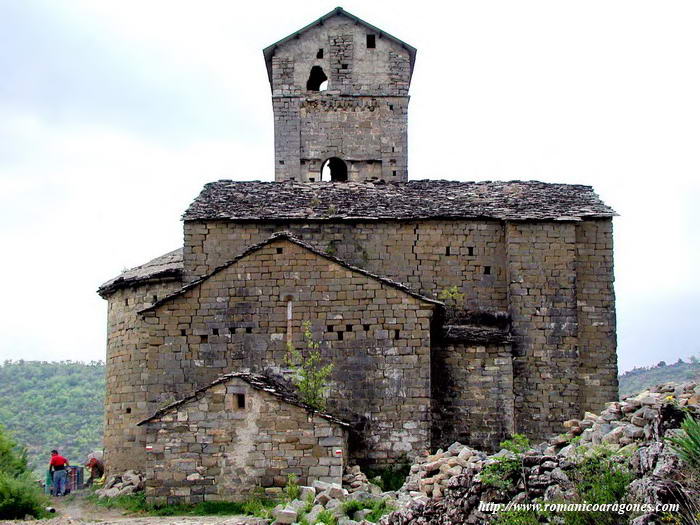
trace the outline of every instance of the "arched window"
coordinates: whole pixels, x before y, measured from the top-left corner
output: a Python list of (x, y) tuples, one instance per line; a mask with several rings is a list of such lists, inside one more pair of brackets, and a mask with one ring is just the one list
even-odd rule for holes
[(314, 65), (311, 70), (309, 78), (307, 82), (307, 90), (312, 91), (322, 91), (326, 89), (322, 89), (324, 82), (327, 89), (327, 77), (322, 68), (318, 65)]
[(346, 182), (348, 179), (347, 167), (344, 161), (336, 157), (331, 157), (322, 164), (321, 173), (321, 180), (329, 180), (332, 182)]

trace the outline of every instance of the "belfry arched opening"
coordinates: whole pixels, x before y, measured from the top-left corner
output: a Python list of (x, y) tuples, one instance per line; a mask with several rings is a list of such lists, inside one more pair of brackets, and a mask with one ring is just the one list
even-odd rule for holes
[(322, 164), (321, 173), (321, 180), (335, 182), (347, 182), (348, 178), (348, 172), (346, 163), (341, 159), (337, 157), (331, 157)]

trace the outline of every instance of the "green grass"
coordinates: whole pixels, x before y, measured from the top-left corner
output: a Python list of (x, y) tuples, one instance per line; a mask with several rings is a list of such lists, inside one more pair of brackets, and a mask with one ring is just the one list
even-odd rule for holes
[(255, 497), (241, 502), (225, 501), (208, 501), (192, 504), (155, 505), (147, 503), (144, 492), (112, 498), (99, 498), (94, 494), (88, 495), (88, 500), (97, 505), (107, 508), (117, 508), (133, 513), (144, 514), (154, 516), (171, 516), (190, 515), (195, 516), (218, 515), (246, 515), (264, 518), (269, 518), (276, 502), (265, 498)]
[(389, 513), (394, 510), (394, 507), (389, 504), (387, 500), (367, 500), (363, 501), (355, 500), (351, 500), (342, 504), (343, 513), (352, 519), (355, 512), (366, 509), (373, 511), (365, 517), (366, 520), (373, 523), (377, 523), (382, 516)]

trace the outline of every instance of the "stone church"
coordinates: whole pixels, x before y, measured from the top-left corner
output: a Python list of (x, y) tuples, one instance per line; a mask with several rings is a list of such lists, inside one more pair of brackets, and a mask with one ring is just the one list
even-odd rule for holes
[[(99, 287), (99, 294), (108, 301), (107, 377), (105, 448), (106, 468), (147, 470), (151, 497), (192, 501), (242, 494), (251, 487), (281, 485), (292, 472), (304, 482), (314, 479), (338, 480), (347, 463), (378, 466), (396, 463), (456, 441), (490, 449), (515, 431), (536, 439), (561, 431), (561, 423), (617, 397), (615, 310), (613, 283), (612, 211), (589, 186), (522, 181), (468, 182), (408, 178), (407, 115), (416, 48), (339, 8), (263, 50), (271, 87), (275, 132), (275, 182), (221, 180), (207, 184), (183, 215), (184, 246), (124, 273)], [(303, 324), (309, 323), (325, 363), (333, 363), (326, 412), (319, 414), (300, 402), (290, 385), (286, 357), (288, 344), (303, 348)]]

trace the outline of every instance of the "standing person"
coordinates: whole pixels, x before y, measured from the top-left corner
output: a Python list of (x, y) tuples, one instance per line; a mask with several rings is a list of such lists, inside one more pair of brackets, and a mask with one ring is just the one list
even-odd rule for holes
[(54, 496), (64, 496), (66, 492), (67, 473), (66, 468), (70, 465), (67, 459), (59, 454), (57, 450), (51, 450), (51, 458), (49, 464), (49, 471), (53, 473), (53, 478)]

